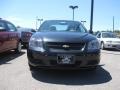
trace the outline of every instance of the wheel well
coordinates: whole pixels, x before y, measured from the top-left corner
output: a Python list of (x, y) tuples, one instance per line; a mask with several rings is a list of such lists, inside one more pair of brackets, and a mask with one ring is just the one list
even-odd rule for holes
[(101, 41), (101, 44), (105, 42)]
[(20, 39), (17, 41), (22, 42), (22, 40)]

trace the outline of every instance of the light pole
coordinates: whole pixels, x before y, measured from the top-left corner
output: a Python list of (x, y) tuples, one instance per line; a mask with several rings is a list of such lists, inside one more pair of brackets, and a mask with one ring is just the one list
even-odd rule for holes
[(84, 26), (84, 23), (86, 23), (86, 21), (81, 21), (81, 22)]
[(114, 15), (113, 17), (113, 34), (114, 32)]
[(74, 11), (77, 7), (78, 9), (78, 6), (71, 6), (73, 5), (69, 6), (69, 9), (70, 7), (73, 11), (73, 22), (74, 20)]
[(38, 19), (39, 22), (40, 20), (40, 24), (41, 26), (41, 21), (42, 23), (43, 19)]
[(36, 15), (36, 32), (37, 30), (37, 21), (38, 17)]
[(94, 0), (91, 0), (91, 13), (90, 26), (90, 33), (93, 34), (93, 14), (94, 4)]
[(37, 29), (38, 23), (39, 20), (40, 22), (40, 26), (41, 25), (41, 21), (42, 23), (43, 19), (38, 19), (40, 18), (36, 17), (36, 31), (38, 28)]

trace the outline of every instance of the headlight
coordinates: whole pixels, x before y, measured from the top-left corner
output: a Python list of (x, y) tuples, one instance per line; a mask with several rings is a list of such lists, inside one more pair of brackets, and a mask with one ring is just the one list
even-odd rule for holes
[(93, 50), (100, 49), (99, 42), (97, 40), (93, 40), (89, 42), (88, 45), (88, 50)]
[(42, 47), (42, 40), (40, 39), (35, 38), (31, 38), (29, 43), (29, 47)]
[(31, 37), (29, 43), (29, 48), (36, 51), (42, 51), (43, 52), (44, 51), (43, 46), (42, 40), (39, 38)]

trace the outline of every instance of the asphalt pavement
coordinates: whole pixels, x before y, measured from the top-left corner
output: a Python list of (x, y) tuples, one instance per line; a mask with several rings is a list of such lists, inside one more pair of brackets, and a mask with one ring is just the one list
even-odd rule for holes
[(0, 90), (120, 90), (120, 79), (119, 81), (120, 73), (120, 51), (110, 50), (102, 50), (101, 53), (101, 60), (100, 65), (102, 65), (103, 66), (99, 66), (97, 70), (95, 72), (83, 70), (72, 70), (67, 71), (59, 70), (41, 70), (34, 72), (32, 72), (29, 70), (27, 57), (26, 52), (26, 50), (24, 49), (21, 54), (16, 54), (12, 51), (6, 53), (0, 54)]

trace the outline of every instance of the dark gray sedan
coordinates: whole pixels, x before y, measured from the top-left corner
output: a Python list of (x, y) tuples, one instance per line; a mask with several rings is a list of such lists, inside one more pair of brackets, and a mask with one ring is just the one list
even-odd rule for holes
[(93, 70), (95, 70), (98, 65), (100, 61), (100, 52), (99, 43), (96, 37), (88, 33), (86, 29), (81, 23), (77, 21), (61, 20), (47, 20), (49, 21), (45, 21), (40, 27), (38, 32), (33, 35), (30, 39), (29, 46), (27, 50), (28, 59), (29, 67), (30, 65), (30, 70), (41, 68), (52, 69), (76, 69), (87, 68)]

